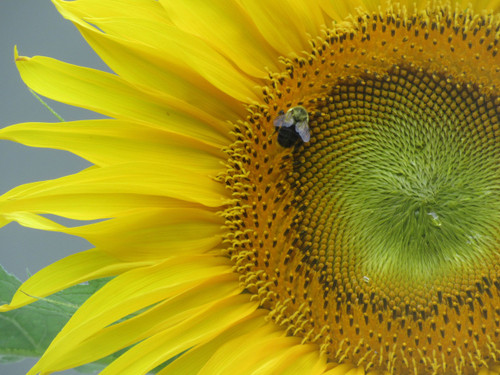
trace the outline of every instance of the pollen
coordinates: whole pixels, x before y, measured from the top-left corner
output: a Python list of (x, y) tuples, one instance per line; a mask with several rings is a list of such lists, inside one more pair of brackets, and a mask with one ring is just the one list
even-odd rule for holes
[[(282, 59), (283, 71), (270, 74), (261, 105), (248, 106), (248, 117), (233, 125), (235, 141), (227, 150), (227, 170), (219, 179), (232, 192), (232, 204), (224, 211), (226, 255), (231, 258), (244, 288), (288, 335), (300, 337), (303, 343), (315, 343), (332, 364), (349, 363), (369, 371), (386, 371), (391, 374), (471, 374), (497, 366), (500, 359), (500, 151), (500, 60), (498, 55), (500, 24), (499, 15), (481, 14), (440, 6), (414, 13), (396, 6), (382, 13), (362, 13), (324, 31), (323, 37), (311, 40), (309, 53)], [(273, 122), (279, 115), (298, 105), (307, 109), (311, 139), (288, 148), (280, 146)]]

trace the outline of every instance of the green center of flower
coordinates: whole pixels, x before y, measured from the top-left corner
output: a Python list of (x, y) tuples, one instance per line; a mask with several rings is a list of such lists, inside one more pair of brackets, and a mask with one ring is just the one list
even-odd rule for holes
[[(403, 278), (408, 281), (421, 282), (487, 261), (491, 252), (496, 252), (499, 240), (496, 228), (500, 227), (500, 171), (498, 165), (498, 114), (492, 109), (494, 98), (481, 97), (475, 89), (446, 84), (446, 78), (399, 69), (384, 80), (365, 76), (363, 84), (342, 84), (328, 96), (335, 99), (318, 107), (319, 114), (310, 122), (313, 129), (320, 123), (327, 126), (314, 132), (319, 136), (300, 152), (296, 178), (300, 179), (313, 169), (318, 179), (317, 184), (307, 183), (301, 188), (308, 206), (303, 208), (324, 225), (314, 232), (314, 243), (324, 244), (334, 256), (342, 255), (357, 258), (356, 266), (369, 277)], [(467, 107), (467, 114), (452, 110)], [(307, 219), (303, 226), (311, 227), (312, 222)]]

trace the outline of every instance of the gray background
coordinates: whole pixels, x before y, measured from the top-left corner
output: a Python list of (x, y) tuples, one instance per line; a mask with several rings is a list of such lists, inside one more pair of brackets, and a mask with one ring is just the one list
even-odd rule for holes
[[(13, 47), (17, 44), (20, 55), (28, 56), (41, 55), (49, 56), (70, 63), (106, 70), (105, 65), (86, 43), (72, 24), (61, 17), (49, 0), (0, 0), (0, 128), (19, 122), (38, 121), (57, 122), (54, 116), (35, 99), (21, 80), (13, 61)], [(28, 229), (15, 224), (10, 224), (0, 229), (0, 264), (23, 281), (31, 274), (65, 256), (91, 247), (85, 240), (65, 235)], [(64, 151), (31, 148), (6, 141), (0, 141), (0, 194), (22, 183), (53, 178), (76, 172), (88, 166), (87, 162)], [(92, 112), (47, 101), (51, 107), (66, 120), (71, 120), (103, 117)], [(12, 375), (25, 374), (35, 361), (27, 359), (15, 364), (0, 364), (0, 375)], [(62, 373), (66, 375), (81, 374), (71, 370)]]

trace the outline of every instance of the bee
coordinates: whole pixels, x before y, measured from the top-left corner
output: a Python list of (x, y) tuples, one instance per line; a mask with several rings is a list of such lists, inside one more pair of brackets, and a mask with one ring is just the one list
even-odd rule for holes
[(291, 107), (285, 114), (284, 111), (280, 111), (280, 115), (274, 120), (274, 126), (279, 128), (277, 140), (282, 147), (289, 148), (295, 145), (299, 138), (304, 142), (309, 142), (310, 138), (310, 131), (308, 123), (309, 119), (307, 110), (301, 106)]

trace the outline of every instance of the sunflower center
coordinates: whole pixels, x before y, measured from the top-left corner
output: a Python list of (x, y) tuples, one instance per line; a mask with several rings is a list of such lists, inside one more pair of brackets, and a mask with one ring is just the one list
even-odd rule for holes
[[(293, 179), (306, 181), (299, 188), (306, 219), (301, 222), (301, 231), (316, 227), (309, 245), (315, 250), (322, 248), (337, 251), (358, 259), (355, 267), (366, 277), (399, 279), (402, 273), (406, 282), (418, 283), (455, 272), (464, 266), (484, 262), (499, 245), (496, 230), (500, 223), (500, 182), (497, 161), (499, 149), (493, 128), (498, 127), (498, 113), (493, 109), (493, 98), (482, 97), (475, 88), (458, 88), (447, 78), (407, 69), (389, 70), (385, 79), (363, 76), (362, 83), (342, 83), (320, 100), (316, 116), (312, 116), (311, 127), (326, 126), (316, 134), (322, 136), (297, 152)], [(462, 107), (467, 109), (467, 115), (453, 109)], [(325, 223), (318, 228), (317, 223)]]
[[(232, 192), (235, 203), (225, 211), (227, 252), (246, 290), (268, 310), (270, 319), (304, 342), (317, 343), (321, 352), (333, 363), (348, 363), (369, 370), (419, 374), (434, 373), (471, 374), (492, 366), (500, 357), (500, 137), (500, 68), (497, 52), (500, 36), (499, 16), (454, 11), (444, 6), (409, 15), (404, 9), (364, 15), (326, 31), (324, 37), (311, 41), (311, 52), (303, 57), (284, 59), (284, 73), (270, 76), (270, 85), (263, 88), (263, 106), (250, 106), (247, 120), (235, 125), (235, 142), (228, 150), (228, 170), (221, 179)], [(284, 125), (282, 116), (298, 106), (306, 108), (311, 139), (296, 136), (292, 143), (280, 141), (278, 124)]]

